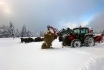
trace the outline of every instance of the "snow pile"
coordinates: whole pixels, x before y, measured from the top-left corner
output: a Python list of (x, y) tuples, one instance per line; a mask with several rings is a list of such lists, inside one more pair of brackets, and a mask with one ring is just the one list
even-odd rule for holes
[(0, 38), (1, 42), (0, 43), (0, 70), (104, 70), (104, 43), (99, 44), (95, 44), (97, 45), (91, 47), (87, 47), (83, 46), (78, 48), (72, 48), (68, 46), (62, 48), (61, 42), (60, 42), (57, 40), (56, 40), (52, 43), (52, 47), (54, 47), (54, 49), (41, 49), (41, 46), (43, 42), (39, 42), (25, 43), (20, 43), (20, 39), (18, 38), (13, 39), (11, 38)]
[[(100, 53), (102, 54), (98, 56), (95, 55), (95, 56), (92, 55), (87, 62), (83, 65), (81, 69), (78, 70), (103, 70), (104, 68), (104, 54)], [(102, 50), (100, 51), (104, 51), (104, 50)]]
[(94, 34), (94, 36), (101, 36), (101, 34)]

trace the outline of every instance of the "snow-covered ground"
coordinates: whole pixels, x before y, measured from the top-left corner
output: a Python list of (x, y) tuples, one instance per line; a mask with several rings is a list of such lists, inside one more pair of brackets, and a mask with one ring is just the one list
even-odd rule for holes
[(41, 46), (43, 42), (39, 42), (25, 43), (21, 43), (19, 38), (11, 39), (13, 38), (0, 38), (0, 70), (104, 70), (104, 43), (99, 44), (95, 44), (97, 45), (91, 47), (87, 47), (83, 46), (78, 48), (72, 48), (67, 46), (67, 47), (62, 48), (61, 42), (60, 42), (57, 40), (54, 41), (52, 45), (55, 49), (41, 49)]

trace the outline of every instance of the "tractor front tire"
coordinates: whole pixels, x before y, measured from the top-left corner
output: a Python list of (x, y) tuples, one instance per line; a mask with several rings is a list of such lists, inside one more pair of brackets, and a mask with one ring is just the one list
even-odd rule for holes
[(73, 48), (77, 47), (81, 47), (81, 41), (77, 39), (73, 39), (75, 40), (72, 40), (71, 45), (71, 47), (75, 47)]
[(64, 36), (66, 37), (63, 37), (62, 45), (65, 46), (67, 46), (68, 36)]
[(62, 46), (66, 46), (67, 45), (65, 40), (63, 40), (62, 45)]

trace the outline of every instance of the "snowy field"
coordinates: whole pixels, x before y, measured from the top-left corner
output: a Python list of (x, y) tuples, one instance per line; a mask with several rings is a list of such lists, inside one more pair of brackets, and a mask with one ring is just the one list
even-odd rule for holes
[(67, 46), (67, 47), (62, 48), (61, 41), (60, 43), (57, 39), (53, 42), (52, 47), (56, 48), (54, 49), (41, 49), (41, 46), (43, 42), (39, 42), (25, 43), (21, 43), (19, 38), (14, 38), (16, 39), (10, 38), (0, 38), (0, 70), (104, 70), (104, 43), (99, 44), (95, 44), (97, 45), (91, 47), (87, 47), (83, 46), (78, 48), (72, 48)]

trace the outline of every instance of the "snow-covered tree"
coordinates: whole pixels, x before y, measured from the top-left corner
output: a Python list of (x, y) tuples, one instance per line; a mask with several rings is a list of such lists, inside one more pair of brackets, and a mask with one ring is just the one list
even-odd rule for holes
[(101, 29), (99, 33), (101, 33), (102, 35), (103, 31), (102, 33)]
[(38, 32), (34, 35), (37, 37), (43, 37), (45, 33), (44, 31), (39, 31), (41, 32)]
[(10, 22), (10, 28), (9, 26), (10, 30), (10, 37), (13, 37), (14, 39), (15, 35), (15, 30), (13, 25), (11, 21)]
[(8, 38), (6, 37), (10, 37), (10, 30), (8, 26), (4, 26), (4, 35), (3, 33), (4, 37)]
[(39, 37), (39, 33), (35, 33), (35, 37)]
[(40, 37), (43, 37), (45, 33), (44, 31), (40, 31)]
[(7, 25), (5, 28), (5, 33), (6, 37), (10, 37), (10, 29)]
[(14, 37), (12, 38), (17, 37), (21, 37), (19, 36), (24, 37), (33, 37), (33, 32), (29, 30), (27, 31), (25, 24), (22, 28), (21, 32), (20, 33), (18, 29), (15, 30), (13, 23), (10, 21), (10, 25), (8, 26), (3, 26), (5, 25), (0, 26), (0, 38), (4, 38), (5, 36), (5, 38), (10, 37)]
[(16, 37), (20, 37), (20, 34), (17, 28), (16, 31), (16, 35), (15, 33)]
[(22, 28), (21, 35), (21, 37), (33, 37), (33, 32), (29, 30), (27, 31), (25, 24)]
[(104, 29), (102, 33), (103, 35), (104, 37)]
[(0, 38), (2, 38), (4, 34), (4, 30), (3, 26), (0, 26)]
[(28, 33), (28, 37), (33, 37), (33, 32), (29, 30), (28, 29), (27, 35)]
[(28, 36), (27, 33), (25, 24), (22, 28), (21, 35), (21, 37), (27, 37)]
[(1, 25), (3, 26), (0, 26), (0, 37), (2, 38), (6, 37), (10, 37), (10, 35), (9, 31), (10, 33), (9, 28), (8, 26)]

